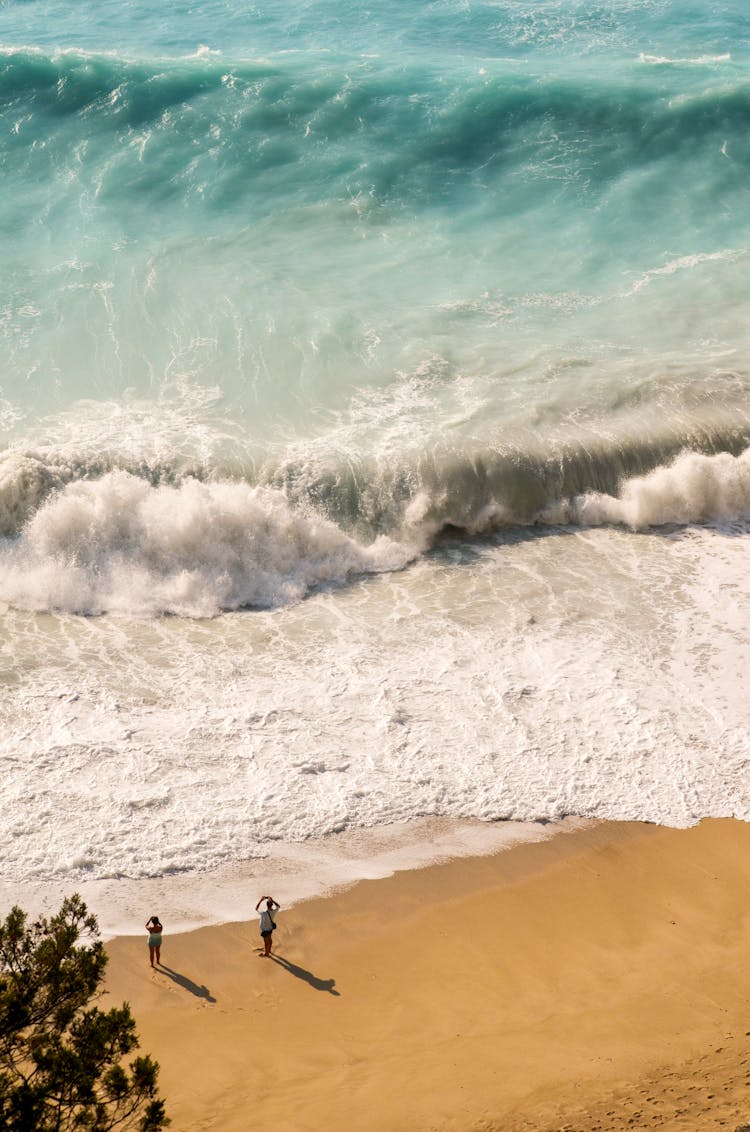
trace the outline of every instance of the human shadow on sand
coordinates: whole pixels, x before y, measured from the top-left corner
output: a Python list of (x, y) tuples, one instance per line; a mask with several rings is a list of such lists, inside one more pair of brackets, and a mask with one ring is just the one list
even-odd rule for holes
[(340, 996), (340, 992), (335, 989), (335, 979), (322, 979), (300, 966), (291, 962), (278, 954), (272, 954), (267, 957), (288, 971), (296, 977), (306, 982), (314, 989), (329, 993), (334, 996)]
[(157, 968), (175, 983), (192, 994), (213, 1004), (217, 1001), (206, 986), (197, 984), (187, 977), (160, 962)]

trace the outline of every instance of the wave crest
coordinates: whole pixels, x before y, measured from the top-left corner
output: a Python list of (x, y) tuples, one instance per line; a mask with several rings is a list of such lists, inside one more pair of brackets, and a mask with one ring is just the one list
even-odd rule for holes
[(546, 509), (540, 517), (545, 521), (593, 526), (620, 524), (639, 531), (660, 526), (743, 520), (750, 517), (750, 448), (737, 456), (724, 452), (709, 456), (693, 452), (683, 452), (668, 466), (656, 468), (645, 476), (634, 477), (624, 482), (618, 496), (600, 493), (587, 493)]
[(93, 482), (72, 482), (50, 497), (29, 521), (18, 538), (1, 551), (3, 599), (17, 607), (82, 613), (121, 612), (149, 615), (167, 613), (204, 617), (245, 607), (271, 607), (296, 601), (315, 589), (344, 583), (353, 576), (401, 568), (409, 559), (408, 551), (383, 538), (363, 547), (328, 520), (314, 514), (292, 511), (282, 493), (241, 483), (203, 483), (189, 478), (178, 487), (155, 486), (124, 471), (114, 471)]

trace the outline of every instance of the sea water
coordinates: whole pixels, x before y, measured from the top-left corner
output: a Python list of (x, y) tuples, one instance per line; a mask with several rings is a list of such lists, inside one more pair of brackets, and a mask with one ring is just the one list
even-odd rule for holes
[(75, 888), (93, 894), (106, 925), (125, 929), (149, 895), (182, 923), (244, 916), (272, 873), (289, 899), (350, 877), (538, 835), (573, 819), (641, 819), (685, 827), (708, 815), (750, 818), (748, 674), (750, 655), (750, 11), (743, 0), (414, 0), (169, 4), (8, 0), (0, 4), (0, 351), (0, 843), (3, 902), (51, 903)]

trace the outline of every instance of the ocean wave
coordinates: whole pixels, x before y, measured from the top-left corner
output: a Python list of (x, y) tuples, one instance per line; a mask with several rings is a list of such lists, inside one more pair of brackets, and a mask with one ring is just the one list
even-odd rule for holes
[(658, 277), (672, 275), (678, 272), (689, 270), (706, 263), (718, 261), (727, 261), (732, 262), (744, 257), (748, 254), (748, 249), (725, 249), (714, 252), (697, 253), (676, 258), (659, 267), (648, 270), (637, 280), (633, 284), (629, 293), (634, 294), (648, 286)]
[(693, 452), (683, 452), (667, 466), (659, 467), (647, 474), (625, 480), (616, 496), (594, 492), (572, 498), (544, 511), (540, 517), (545, 521), (590, 526), (623, 525), (635, 531), (665, 526), (745, 520), (750, 517), (750, 448), (735, 456), (724, 451), (711, 456)]
[[(28, 48), (0, 52), (0, 105), (11, 124), (2, 144), (9, 166), (39, 177), (66, 168), (62, 185), (90, 180), (98, 201), (132, 199), (134, 195), (188, 195), (223, 206), (267, 185), (267, 174), (284, 167), (285, 183), (274, 182), (274, 192), (384, 199), (403, 198), (438, 204), (474, 178), (538, 177), (553, 160), (555, 178), (605, 184), (622, 173), (719, 139), (744, 152), (750, 118), (745, 79), (728, 77), (721, 89), (704, 89), (699, 82), (687, 91), (663, 81), (637, 84), (584, 70), (578, 78), (518, 73), (514, 66), (454, 71), (447, 78), (414, 61), (397, 72), (376, 60), (338, 61), (327, 56), (228, 63), (220, 57), (200, 52), (190, 58), (137, 60), (72, 51), (48, 53)], [(75, 137), (75, 159), (71, 159), (70, 135)]]
[(402, 568), (410, 558), (406, 550), (382, 538), (364, 548), (323, 517), (292, 510), (281, 493), (237, 483), (204, 484), (190, 478), (177, 487), (155, 486), (124, 471), (113, 471), (94, 481), (76, 481), (51, 496), (26, 524), (17, 540), (5, 545), (0, 553), (3, 600), (17, 607), (94, 614), (106, 611), (144, 615), (170, 613), (196, 617), (212, 616), (224, 610), (254, 607), (268, 608), (297, 601), (316, 588), (342, 584), (353, 576)]
[(20, 607), (84, 613), (111, 611), (149, 615), (167, 613), (204, 617), (242, 608), (267, 608), (298, 601), (317, 589), (343, 585), (363, 575), (401, 569), (430, 548), (449, 529), (471, 538), (518, 526), (623, 525), (635, 531), (674, 524), (717, 522), (750, 518), (750, 436), (704, 438), (704, 451), (676, 448), (675, 438), (614, 449), (603, 444), (554, 452), (492, 452), (430, 456), (409, 464), (338, 466), (327, 478), (321, 468), (267, 467), (258, 483), (212, 478), (202, 480), (167, 465), (144, 476), (124, 469), (78, 468), (16, 458), (5, 467), (0, 490), (5, 537), (0, 543), (0, 601)]

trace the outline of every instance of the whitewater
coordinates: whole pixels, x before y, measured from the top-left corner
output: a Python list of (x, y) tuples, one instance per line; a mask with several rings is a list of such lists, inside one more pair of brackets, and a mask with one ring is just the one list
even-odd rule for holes
[(738, 0), (696, 5), (685, 0), (480, 0), (266, 4), (77, 5), (12, 0), (0, 6), (0, 158), (2, 162), (0, 320), (0, 893), (38, 909), (77, 889), (96, 906), (106, 931), (136, 931), (155, 905), (170, 928), (244, 917), (268, 884), (285, 903), (363, 876), (543, 836), (589, 819), (644, 820), (685, 827), (711, 815), (750, 819), (748, 685), (750, 654), (750, 311), (750, 15)]

